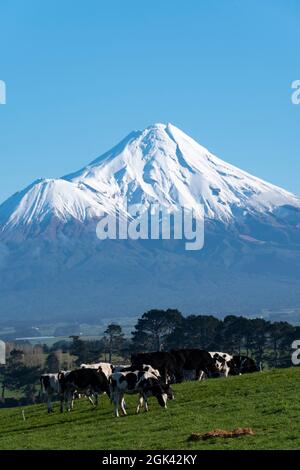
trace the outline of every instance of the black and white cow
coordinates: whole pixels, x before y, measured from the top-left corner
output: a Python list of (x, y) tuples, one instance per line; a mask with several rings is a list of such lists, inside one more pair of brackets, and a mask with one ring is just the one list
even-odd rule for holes
[(95, 404), (91, 397), (95, 396), (98, 397), (98, 394), (105, 393), (110, 397), (110, 392), (109, 381), (105, 374), (100, 369), (98, 370), (86, 368), (81, 368), (72, 371), (66, 376), (59, 374), (58, 378), (61, 392), (61, 412), (64, 412), (64, 405), (67, 405), (67, 410), (70, 411), (72, 407), (72, 402), (75, 391), (77, 393), (86, 395), (94, 407)]
[(60, 385), (59, 376), (60, 375), (61, 377), (66, 376), (71, 372), (69, 371), (60, 371), (59, 373), (55, 373), (43, 374), (40, 377), (41, 391), (45, 393), (46, 395), (47, 401), (47, 405), (48, 413), (54, 412), (53, 411), (53, 409), (52, 400), (54, 396), (59, 396), (61, 393), (61, 389)]
[(227, 353), (223, 352), (209, 352), (214, 361), (216, 366), (219, 371), (224, 377), (228, 377), (228, 376), (230, 372), (230, 366), (229, 364), (231, 360), (232, 362), (233, 356)]
[(231, 361), (228, 362), (228, 366), (230, 367), (230, 371), (229, 374), (232, 375), (239, 375), (247, 373), (251, 373), (260, 371), (260, 369), (257, 365), (255, 361), (253, 359), (246, 356), (240, 355), (233, 355)]
[(123, 414), (126, 415), (124, 396), (126, 394), (138, 394), (139, 398), (136, 413), (139, 413), (140, 407), (144, 404), (145, 411), (148, 411), (148, 398), (152, 396), (156, 397), (160, 406), (166, 408), (168, 398), (173, 400), (174, 396), (171, 388), (169, 385), (165, 384), (155, 375), (149, 372), (141, 371), (129, 371), (125, 372), (114, 372), (111, 376), (110, 380), (111, 394), (111, 400), (114, 404), (115, 416), (119, 418), (119, 405)]

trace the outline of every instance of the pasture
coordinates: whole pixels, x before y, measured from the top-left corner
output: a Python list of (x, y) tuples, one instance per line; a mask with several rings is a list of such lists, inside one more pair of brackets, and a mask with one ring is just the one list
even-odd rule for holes
[[(92, 449), (96, 450), (133, 449), (155, 450), (170, 449), (211, 449), (300, 449), (300, 368), (296, 368), (276, 369), (264, 372), (226, 378), (211, 379), (201, 382), (187, 382), (173, 386), (176, 399), (168, 403), (168, 410), (161, 409), (154, 397), (150, 399), (150, 412), (135, 415), (136, 396), (126, 396), (128, 416), (117, 418), (113, 417), (113, 408), (106, 396), (101, 397), (98, 409), (92, 409), (86, 399), (76, 400), (74, 410), (70, 413), (59, 414), (59, 403), (54, 404), (55, 413), (48, 415), (45, 404), (0, 410), (0, 449)], [(188, 438), (192, 432), (207, 432), (217, 428), (232, 429), (238, 427), (251, 427), (256, 435), (229, 439), (215, 438), (205, 441), (189, 442)], [(26, 422), (22, 417), (22, 409), (25, 410)]]

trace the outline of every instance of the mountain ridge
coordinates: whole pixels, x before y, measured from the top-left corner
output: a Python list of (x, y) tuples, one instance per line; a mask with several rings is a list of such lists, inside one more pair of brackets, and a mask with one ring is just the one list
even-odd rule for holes
[(156, 201), (165, 206), (195, 206), (200, 203), (204, 204), (205, 216), (210, 219), (216, 219), (225, 222), (236, 216), (239, 209), (262, 212), (273, 210), (276, 206), (290, 205), (300, 209), (300, 198), (279, 187), (258, 178), (223, 161), (171, 124), (166, 125), (159, 123), (148, 127), (142, 131), (134, 131), (113, 148), (78, 171), (55, 179), (39, 179), (0, 205), (0, 226), (3, 232), (11, 226), (26, 225), (34, 222), (35, 215), (39, 224), (51, 211), (63, 221), (71, 218), (83, 222), (90, 218), (97, 217), (103, 210), (109, 213), (115, 205), (110, 203), (111, 198), (121, 207), (125, 206), (122, 198), (126, 198), (129, 203), (149, 204)]

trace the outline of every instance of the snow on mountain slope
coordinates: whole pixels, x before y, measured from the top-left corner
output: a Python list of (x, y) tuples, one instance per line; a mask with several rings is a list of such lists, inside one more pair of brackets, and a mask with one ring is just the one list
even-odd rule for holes
[(81, 185), (69, 182), (62, 179), (42, 179), (35, 182), (23, 191), (13, 196), (4, 203), (0, 208), (0, 221), (5, 228), (12, 228), (19, 225), (42, 224), (47, 221), (50, 217), (54, 216), (63, 221), (67, 221), (73, 219), (82, 222), (87, 218), (98, 215), (100, 207), (93, 198), (93, 194)]
[(131, 134), (118, 146), (77, 173), (67, 176), (66, 179), (75, 182), (84, 182), (97, 191), (116, 201), (121, 206), (126, 195), (129, 203), (137, 203), (148, 204), (154, 201), (167, 206), (178, 205), (182, 206), (193, 207), (200, 203), (204, 204), (206, 217), (223, 221), (228, 221), (237, 214), (233, 209), (239, 208), (249, 211), (259, 212), (270, 211), (276, 206), (293, 205), (300, 208), (300, 199), (292, 194), (280, 188), (265, 182), (219, 159), (173, 125), (156, 124), (140, 132)]
[(293, 206), (300, 209), (300, 199), (287, 191), (259, 179), (219, 159), (173, 125), (156, 124), (141, 131), (133, 132), (111, 150), (78, 172), (59, 179), (38, 180), (22, 191), (14, 195), (0, 206), (0, 230), (5, 231), (18, 227), (45, 223), (55, 217), (63, 223), (70, 221), (84, 222), (98, 217), (102, 210), (109, 213), (117, 206), (126, 210), (126, 203), (131, 204), (139, 203), (146, 206), (155, 202), (170, 208), (174, 206), (196, 207), (200, 202), (204, 205), (206, 218), (221, 221), (227, 224), (247, 214), (254, 215), (271, 212), (281, 206)]

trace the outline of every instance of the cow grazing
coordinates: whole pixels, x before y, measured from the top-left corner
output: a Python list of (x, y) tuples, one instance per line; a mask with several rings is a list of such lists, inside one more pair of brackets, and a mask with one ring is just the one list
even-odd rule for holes
[(105, 374), (107, 378), (109, 378), (113, 370), (113, 365), (109, 363), (104, 362), (100, 362), (98, 363), (86, 364), (82, 364), (81, 363), (80, 368), (85, 368), (98, 370), (101, 369), (104, 374)]
[(214, 361), (216, 366), (219, 371), (224, 377), (228, 377), (230, 370), (229, 362), (232, 360), (233, 356), (227, 353), (221, 352), (209, 352), (209, 353)]
[(246, 356), (240, 355), (233, 355), (231, 360), (228, 363), (229, 368), (230, 366), (230, 370), (229, 374), (232, 375), (239, 375), (247, 373), (251, 373), (260, 371), (260, 369), (257, 365), (255, 361), (253, 359)]
[(200, 380), (203, 378), (204, 374), (209, 377), (217, 377), (221, 375), (215, 364), (215, 362), (211, 356), (207, 351), (199, 349), (178, 349), (176, 350), (171, 350), (171, 353), (176, 360), (177, 366), (176, 365), (177, 373), (177, 381), (180, 382), (184, 379), (184, 375), (189, 371), (194, 371), (194, 380)]
[(144, 403), (145, 411), (148, 411), (148, 398), (152, 396), (156, 397), (160, 406), (167, 408), (167, 398), (172, 399), (174, 398), (172, 390), (170, 386), (161, 382), (161, 380), (155, 375), (149, 372), (141, 371), (129, 371), (125, 372), (114, 372), (110, 378), (111, 394), (111, 400), (114, 402), (115, 416), (119, 418), (119, 405), (123, 414), (126, 415), (124, 396), (126, 394), (139, 394), (139, 399), (136, 411), (137, 414)]
[(110, 397), (110, 388), (108, 379), (101, 369), (96, 370), (87, 368), (81, 368), (70, 372), (67, 376), (61, 375), (58, 376), (61, 392), (61, 412), (64, 412), (64, 405), (67, 405), (68, 412), (69, 410), (70, 412), (73, 396), (75, 392), (85, 394), (93, 405), (95, 405), (92, 399), (92, 395), (98, 397), (98, 394), (105, 393)]
[(69, 371), (59, 371), (61, 372), (57, 373), (42, 374), (40, 378), (41, 390), (43, 392), (46, 394), (47, 401), (47, 405), (48, 413), (54, 412), (53, 411), (52, 400), (55, 395), (60, 395), (61, 391), (59, 377), (59, 373), (61, 377), (66, 376), (71, 372)]
[(179, 375), (179, 371), (177, 369), (177, 364), (176, 360), (173, 355), (168, 352), (153, 352), (149, 353), (140, 353), (131, 355), (132, 369), (138, 370), (146, 364), (151, 365), (154, 369), (158, 370), (163, 382), (166, 383), (174, 382)]

